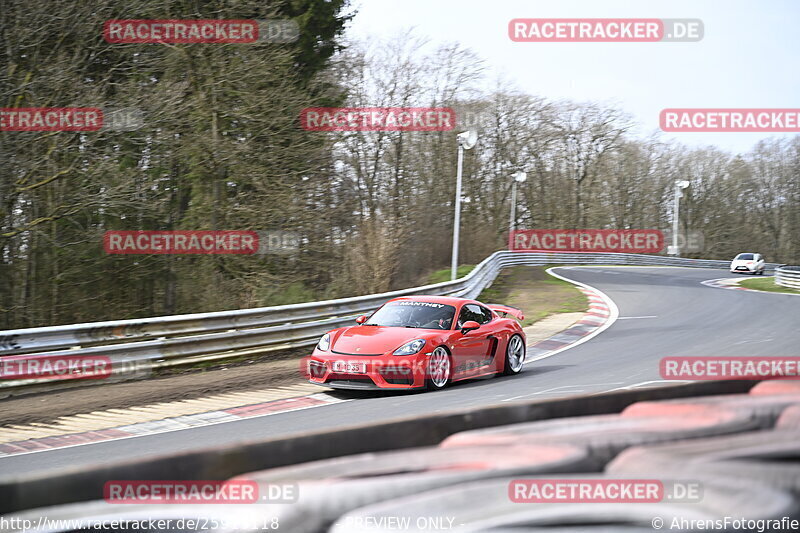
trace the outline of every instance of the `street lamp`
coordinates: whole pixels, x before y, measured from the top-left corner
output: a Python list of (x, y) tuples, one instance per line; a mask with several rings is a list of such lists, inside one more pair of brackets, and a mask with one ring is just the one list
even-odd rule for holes
[(678, 243), (679, 223), (679, 210), (680, 200), (683, 196), (683, 190), (690, 186), (690, 181), (683, 180), (675, 182), (673, 210), (673, 242), (672, 246), (669, 246), (667, 251), (668, 255), (673, 255), (678, 256), (680, 255)]
[(526, 181), (528, 175), (524, 172), (520, 171), (512, 175), (513, 181), (512, 186), (511, 205), (511, 209), (509, 225), (509, 241), (512, 239), (511, 235), (515, 228), (516, 224), (517, 183), (522, 183)]
[(468, 150), (474, 147), (477, 141), (477, 132), (473, 130), (471, 130), (457, 134), (458, 149), (457, 170), (457, 177), (455, 203), (455, 209), (452, 252), (451, 265), (451, 280), (455, 280), (457, 275), (458, 250), (460, 222), (460, 210), (462, 181), (463, 151)]

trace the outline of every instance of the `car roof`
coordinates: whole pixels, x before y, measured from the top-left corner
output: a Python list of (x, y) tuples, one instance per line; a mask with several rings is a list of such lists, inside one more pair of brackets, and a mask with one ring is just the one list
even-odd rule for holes
[(438, 303), (456, 306), (466, 303), (479, 303), (474, 300), (449, 296), (419, 295), (421, 296), (407, 296), (394, 298), (388, 301), (417, 301), (434, 303)]

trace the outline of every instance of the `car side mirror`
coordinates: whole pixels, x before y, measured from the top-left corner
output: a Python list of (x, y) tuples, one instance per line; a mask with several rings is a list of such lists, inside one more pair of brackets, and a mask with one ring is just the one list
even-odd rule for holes
[(366, 322), (368, 318), (366, 315), (361, 315), (356, 318), (356, 323), (360, 325)]
[(467, 321), (462, 325), (461, 330), (461, 334), (466, 334), (470, 331), (477, 329), (481, 326), (479, 323), (475, 321)]

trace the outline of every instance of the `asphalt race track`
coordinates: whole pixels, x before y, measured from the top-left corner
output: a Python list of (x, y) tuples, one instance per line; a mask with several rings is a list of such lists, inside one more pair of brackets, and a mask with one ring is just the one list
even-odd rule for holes
[(224, 443), (270, 438), (311, 430), (321, 430), (428, 413), (507, 402), (559, 397), (631, 387), (651, 387), (661, 385), (658, 362), (664, 356), (800, 356), (800, 300), (797, 296), (722, 289), (702, 285), (701, 281), (735, 276), (724, 270), (658, 267), (561, 267), (554, 270), (564, 277), (588, 284), (609, 296), (619, 308), (619, 318), (607, 329), (587, 342), (527, 365), (520, 376), (495, 378), (457, 384), (441, 392), (408, 394), (331, 392), (334, 396), (351, 400), (336, 404), (209, 426), (28, 454), (0, 458), (0, 476), (22, 473), (41, 473), (54, 469), (75, 469), (87, 464), (116, 463), (132, 458), (204, 448)]

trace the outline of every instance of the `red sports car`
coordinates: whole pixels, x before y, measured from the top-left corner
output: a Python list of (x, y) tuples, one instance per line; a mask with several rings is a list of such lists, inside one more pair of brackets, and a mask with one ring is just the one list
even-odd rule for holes
[(304, 369), (311, 383), (334, 388), (361, 389), (441, 389), (451, 382), (499, 373), (514, 374), (521, 372), (526, 352), (525, 335), (519, 323), (507, 314), (523, 321), (524, 317), (520, 310), (502, 305), (486, 305), (474, 300), (453, 297), (416, 296), (396, 298), (388, 301), (370, 316), (361, 316), (356, 319), (357, 325), (336, 329), (322, 336), (311, 356), (306, 359)]

